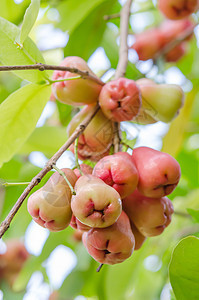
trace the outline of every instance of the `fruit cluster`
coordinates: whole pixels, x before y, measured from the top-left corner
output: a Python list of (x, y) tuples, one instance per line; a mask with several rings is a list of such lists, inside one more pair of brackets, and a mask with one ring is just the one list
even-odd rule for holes
[(178, 184), (180, 177), (180, 167), (178, 163), (174, 158), (167, 154), (147, 147), (134, 148), (132, 156), (125, 152), (120, 152), (106, 156), (99, 160), (93, 169), (85, 164), (81, 164), (81, 171), (85, 175), (81, 175), (79, 170), (62, 169), (70, 183), (74, 188), (75, 193), (73, 195), (66, 181), (59, 173), (55, 172), (43, 187), (31, 195), (28, 200), (28, 211), (36, 222), (42, 226), (54, 231), (62, 230), (69, 225), (74, 228), (79, 230), (83, 233), (82, 241), (90, 255), (98, 262), (108, 264), (112, 264), (119, 263), (130, 257), (134, 249), (138, 250), (141, 246), (147, 237), (151, 237), (161, 234), (171, 221), (171, 216), (173, 212), (173, 207), (172, 202), (165, 196), (172, 192)]
[(11, 240), (7, 240), (5, 252), (0, 253), (0, 281), (5, 280), (12, 286), (18, 275), (24, 264), (29, 257), (29, 254), (26, 249), (23, 243), (20, 241), (16, 239), (9, 239)]
[[(139, 59), (145, 61), (149, 59), (156, 59), (158, 54), (162, 52), (168, 44), (174, 43), (174, 45), (168, 49), (165, 53), (163, 53), (165, 61), (170, 62), (176, 62), (184, 56), (186, 52), (186, 46), (187, 42), (193, 35), (192, 33), (195, 26), (194, 22), (189, 19), (184, 19), (175, 21), (171, 20), (166, 20), (158, 27), (151, 28), (135, 36), (135, 43), (130, 47), (137, 52)], [(183, 35), (187, 35), (187, 37), (177, 44), (176, 42), (177, 39), (181, 39)], [(153, 41), (153, 43), (150, 42)]]
[[(144, 61), (150, 59), (157, 59), (159, 55), (163, 55), (166, 62), (176, 62), (184, 56), (186, 52), (186, 46), (187, 42), (193, 35), (193, 31), (196, 24), (191, 20), (187, 18), (199, 9), (199, 0), (158, 0), (158, 8), (164, 15), (167, 19), (158, 27), (147, 30), (135, 36), (136, 39), (134, 44), (130, 47), (137, 52), (139, 59)], [(167, 44), (169, 46), (166, 50)]]
[(36, 222), (42, 226), (52, 231), (64, 230), (69, 225), (77, 230), (86, 248), (91, 256), (100, 263), (111, 264), (119, 263), (130, 257), (134, 250), (139, 250), (146, 238), (161, 234), (171, 221), (171, 216), (173, 212), (173, 205), (167, 197), (176, 187), (180, 178), (180, 167), (177, 161), (168, 154), (145, 147), (134, 148), (132, 155), (126, 152), (119, 152), (109, 156), (110, 149), (113, 144), (114, 132), (114, 122), (130, 121), (145, 124), (150, 124), (158, 121), (171, 122), (178, 113), (183, 104), (184, 94), (179, 86), (172, 84), (157, 84), (152, 80), (144, 78), (136, 81), (125, 78), (116, 79), (105, 84), (92, 72), (85, 61), (79, 57), (71, 56), (64, 59), (61, 65), (68, 68), (72, 71), (79, 70), (92, 76), (85, 78), (72, 79), (76, 74), (68, 71), (55, 71), (53, 75), (52, 97), (63, 103), (75, 106), (84, 106), (73, 118), (67, 128), (68, 136), (72, 135), (76, 129), (93, 109), (98, 101), (100, 108), (78, 139), (78, 143), (72, 144), (69, 149), (76, 153), (76, 158), (83, 160), (90, 160), (96, 163), (94, 169), (83, 163), (74, 170), (66, 168), (54, 173), (43, 187), (31, 195), (28, 200), (28, 211)]

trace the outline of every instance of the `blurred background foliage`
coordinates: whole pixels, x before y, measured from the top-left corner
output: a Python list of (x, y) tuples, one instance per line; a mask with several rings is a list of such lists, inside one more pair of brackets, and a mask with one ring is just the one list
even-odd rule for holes
[[(198, 184), (199, 174), (199, 70), (198, 66), (199, 56), (199, 26), (195, 30), (195, 36), (189, 43), (187, 53), (177, 64), (166, 63), (161, 59), (154, 65), (152, 61), (144, 62), (138, 62), (135, 53), (129, 56), (129, 62), (127, 70), (127, 77), (135, 80), (142, 77), (150, 77), (160, 82), (179, 83), (186, 93), (185, 105), (176, 119), (170, 124), (141, 125), (123, 126), (127, 139), (134, 141), (135, 145), (146, 145), (166, 152), (172, 155), (179, 161), (182, 171), (182, 177), (179, 185), (169, 198), (173, 201), (176, 212), (168, 229), (160, 236), (148, 239), (140, 250), (136, 252), (124, 263), (112, 266), (104, 266), (100, 273), (96, 273), (97, 264), (86, 252), (81, 243), (74, 239), (74, 231), (70, 228), (58, 233), (50, 233), (32, 224), (31, 218), (27, 211), (25, 202), (15, 217), (9, 229), (3, 237), (3, 242), (10, 238), (16, 237), (24, 240), (28, 249), (33, 255), (27, 262), (12, 288), (4, 282), (0, 282), (1, 294), (2, 299), (49, 299), (49, 295), (57, 288), (58, 292), (52, 299), (71, 299), (136, 300), (199, 299), (199, 288), (197, 283), (195, 289), (191, 282), (185, 284), (181, 281), (182, 267), (189, 267), (193, 263), (198, 273), (198, 240), (187, 236), (199, 236), (199, 188)], [(46, 62), (50, 64), (59, 64), (63, 57), (77, 55), (88, 61), (93, 71), (106, 80), (110, 79), (117, 65), (118, 59), (119, 18), (104, 21), (104, 16), (119, 12), (124, 1), (110, 0), (84, 0), (80, 1), (68, 0), (41, 0), (39, 15), (30, 35), (42, 53)], [(0, 178), (3, 183), (28, 182), (40, 171), (46, 160), (54, 154), (66, 140), (66, 127), (77, 111), (70, 106), (50, 101), (46, 106), (42, 115), (34, 131), (9, 162), (4, 163), (0, 170)], [(160, 23), (164, 19), (151, 1), (144, 1), (134, 0), (130, 20), (129, 39), (133, 38), (133, 34)], [(25, 11), (29, 5), (31, 1), (0, 0), (0, 16), (18, 26), (21, 25)], [(24, 189), (24, 186), (16, 185), (0, 186), (0, 221), (4, 219)], [(10, 72), (0, 72), (0, 103), (4, 101), (9, 95), (28, 83)], [(57, 284), (48, 268), (49, 262), (53, 260), (52, 254), (54, 249), (62, 244), (66, 251), (60, 257), (67, 270)], [(61, 166), (74, 166), (74, 156), (68, 154), (59, 162)], [(174, 249), (180, 240), (182, 240), (176, 249), (177, 253), (173, 258), (170, 268), (172, 287), (169, 278), (169, 263)], [(42, 186), (47, 180), (51, 174), (49, 173), (34, 191)], [(52, 271), (58, 276), (60, 264), (57, 264)], [(176, 286), (184, 288), (184, 294), (180, 295)], [(190, 260), (183, 258), (183, 253), (186, 249), (186, 258), (190, 256)], [(65, 263), (69, 264), (70, 259), (74, 261), (72, 268)], [(67, 255), (71, 254), (69, 248), (73, 251), (68, 260)], [(196, 22), (198, 16), (194, 15)]]

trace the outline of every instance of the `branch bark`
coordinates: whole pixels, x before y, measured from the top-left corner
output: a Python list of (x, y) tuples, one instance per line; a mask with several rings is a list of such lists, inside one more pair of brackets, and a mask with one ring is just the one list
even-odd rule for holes
[(53, 70), (68, 71), (72, 73), (78, 74), (84, 79), (89, 79), (103, 86), (105, 83), (98, 78), (92, 75), (87, 71), (82, 71), (76, 68), (73, 68), (61, 66), (50, 65), (38, 63), (37, 64), (31, 65), (26, 65), (8, 66), (0, 66), (0, 71), (8, 71), (27, 70), (37, 70), (42, 71), (49, 70)]
[(69, 147), (81, 133), (82, 133), (99, 110), (99, 105), (97, 104), (94, 108), (93, 110), (76, 129), (75, 131), (69, 138), (66, 142), (52, 157), (47, 163), (45, 167), (35, 176), (27, 187), (18, 199), (6, 218), (1, 224), (0, 229), (0, 238), (2, 237), (9, 227), (12, 220), (26, 198), (33, 188), (40, 183), (41, 179), (51, 170), (56, 163), (57, 161), (60, 157)]
[[(131, 8), (132, 0), (127, 0), (121, 11), (120, 28), (120, 41), (119, 56), (119, 60), (114, 78), (115, 79), (126, 76), (125, 75), (128, 62), (128, 47), (127, 40), (128, 36), (129, 20), (130, 13)], [(114, 153), (115, 153), (121, 150), (120, 143), (121, 139), (120, 136), (120, 127), (119, 123), (114, 123), (114, 142), (113, 140), (114, 148)]]

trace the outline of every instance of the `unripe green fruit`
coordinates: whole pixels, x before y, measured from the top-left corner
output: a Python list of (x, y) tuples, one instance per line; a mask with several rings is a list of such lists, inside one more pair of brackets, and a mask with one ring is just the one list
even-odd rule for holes
[(199, 7), (199, 1), (197, 0), (159, 0), (158, 5), (159, 8), (162, 13), (169, 19), (175, 20), (182, 19), (188, 16), (196, 11)]
[[(30, 196), (28, 200), (28, 210), (33, 218), (33, 220), (43, 227), (47, 228), (52, 231), (59, 231), (65, 229), (69, 225), (72, 215), (71, 206), (70, 206), (72, 194), (70, 189), (67, 183), (63, 177), (56, 171), (50, 178), (45, 185)], [(74, 187), (77, 178), (75, 174), (72, 170), (66, 168), (62, 170), (73, 187)]]
[[(79, 137), (78, 144), (78, 157), (83, 160), (89, 159), (94, 161), (98, 161), (101, 158), (106, 155), (110, 148), (112, 143), (113, 135), (113, 123), (108, 119), (104, 115), (101, 110), (99, 110), (84, 131)], [(93, 108), (92, 104), (87, 106), (86, 106), (77, 114), (75, 116), (69, 124), (66, 131), (70, 137), (77, 127), (85, 118), (90, 112)], [(74, 145), (69, 149), (74, 152)]]
[[(54, 95), (56, 99), (63, 103), (68, 104), (75, 106), (80, 106), (86, 104), (96, 103), (102, 86), (98, 84), (92, 80), (88, 79), (84, 79), (80, 79), (70, 80), (67, 81), (57, 82), (52, 85), (52, 90)], [(89, 72), (90, 75), (97, 77), (91, 70), (88, 66), (86, 62), (81, 58), (76, 56), (69, 56), (62, 61), (61, 66), (79, 69), (80, 71), (84, 71)], [(72, 73), (67, 71), (54, 71), (52, 80), (60, 80), (78, 76), (76, 73)]]
[(180, 166), (178, 162), (170, 155), (166, 153), (161, 152), (148, 147), (138, 147), (133, 150), (132, 156), (139, 174), (139, 179), (137, 188), (142, 194), (148, 197), (160, 198), (171, 193), (176, 187), (179, 181), (181, 174)]
[(176, 116), (179, 112), (179, 110), (182, 106), (184, 101), (184, 95), (183, 91), (180, 86), (173, 84), (148, 84), (150, 85), (145, 84), (143, 85), (138, 83), (141, 91), (142, 99), (142, 106), (145, 111), (154, 119), (158, 121), (166, 122), (171, 122)]
[(113, 225), (106, 228), (93, 228), (88, 231), (84, 233), (82, 238), (84, 246), (85, 246), (88, 252), (94, 259), (100, 263), (113, 265), (114, 264), (120, 263), (130, 257), (133, 252), (135, 243), (134, 236), (132, 232), (129, 220), (126, 214), (123, 211), (118, 219)]
[(101, 159), (95, 166), (93, 171), (93, 175), (103, 180), (107, 184), (111, 186), (120, 194), (121, 198), (123, 198), (132, 193), (136, 189), (138, 182), (138, 173), (131, 155), (125, 152), (119, 152), (115, 154), (107, 156)]
[(129, 218), (135, 225), (141, 234), (146, 237), (150, 237), (160, 235), (164, 230), (171, 222), (171, 217), (174, 211), (172, 203), (167, 197), (157, 198), (150, 198), (143, 195), (136, 189), (131, 195), (123, 199), (123, 208)]
[(121, 201), (120, 196), (116, 190), (106, 184), (100, 179), (92, 175), (84, 175), (78, 179), (75, 188), (76, 195), (72, 196), (71, 205), (72, 211), (74, 215), (79, 221), (88, 226), (93, 227), (102, 228), (107, 227), (113, 224), (118, 218), (121, 213), (122, 209)]

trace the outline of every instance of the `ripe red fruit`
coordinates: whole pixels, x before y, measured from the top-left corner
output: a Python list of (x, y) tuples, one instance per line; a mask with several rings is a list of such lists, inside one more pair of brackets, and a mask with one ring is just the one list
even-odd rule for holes
[(91, 227), (86, 225), (81, 222), (80, 222), (73, 214), (70, 222), (70, 226), (74, 229), (80, 230), (82, 231), (86, 231), (90, 230)]
[(139, 180), (137, 188), (142, 194), (148, 197), (160, 198), (171, 193), (176, 187), (179, 181), (181, 174), (180, 166), (178, 162), (170, 155), (147, 147), (138, 147), (133, 150), (132, 156), (135, 162), (135, 164), (139, 174)]
[[(57, 82), (52, 85), (52, 90), (55, 97), (57, 99), (61, 102), (75, 106), (80, 106), (86, 104), (96, 103), (102, 86), (98, 84), (92, 80), (88, 79), (84, 79), (80, 79), (70, 80), (67, 81)], [(81, 71), (85, 71), (89, 73), (97, 78), (97, 77), (91, 70), (88, 66), (86, 62), (81, 58), (76, 56), (69, 56), (62, 61), (61, 66), (79, 69)], [(67, 71), (54, 71), (52, 80), (60, 80), (78, 76), (76, 73), (72, 73)]]
[(89, 253), (94, 259), (100, 263), (114, 265), (112, 264), (120, 263), (130, 257), (133, 252), (135, 243), (134, 236), (131, 230), (130, 223), (128, 218), (126, 214), (125, 214), (123, 210), (120, 216), (117, 221), (113, 225), (103, 229), (99, 228), (93, 228), (83, 234), (83, 238), (82, 238), (84, 245)]
[(102, 89), (99, 96), (99, 103), (103, 112), (107, 117), (113, 121), (118, 122), (132, 120), (138, 113), (140, 109), (141, 105), (141, 96), (140, 91), (138, 87), (134, 81), (126, 78), (119, 78), (119, 79), (111, 81), (105, 84)]
[(185, 43), (182, 43), (176, 46), (172, 49), (166, 54), (165, 53), (165, 58), (167, 62), (177, 62), (179, 60), (185, 55), (186, 51)]
[(119, 152), (115, 154), (107, 156), (101, 159), (95, 166), (93, 171), (93, 175), (103, 180), (107, 184), (111, 186), (120, 194), (121, 198), (123, 198), (132, 193), (136, 189), (138, 182), (138, 173), (131, 155), (125, 152)]
[(145, 241), (146, 239), (147, 238), (143, 235), (141, 233), (136, 227), (132, 221), (130, 220), (131, 227), (135, 240), (135, 246), (134, 250), (139, 250)]
[[(87, 159), (97, 161), (104, 156), (107, 155), (111, 146), (113, 137), (113, 125), (111, 121), (105, 117), (100, 109), (98, 112), (86, 128), (83, 133), (79, 136), (78, 147), (78, 155), (79, 159), (85, 160)], [(71, 136), (77, 127), (85, 118), (94, 107), (91, 105), (86, 106), (77, 114), (75, 116), (68, 126), (67, 129), (68, 136)], [(74, 152), (74, 145), (69, 149)]]
[(25, 262), (29, 257), (30, 256), (23, 243), (23, 242), (20, 241), (16, 239), (11, 239), (7, 241), (6, 242), (6, 246), (7, 248), (5, 253), (1, 254), (0, 255), (0, 278), (3, 278), (12, 286), (17, 277)]
[(103, 228), (112, 225), (118, 218), (121, 213), (122, 208), (121, 201), (119, 194), (111, 187), (107, 185), (100, 179), (92, 175), (84, 175), (77, 180), (75, 187), (76, 195), (73, 196), (71, 202), (71, 206), (73, 213), (78, 220), (84, 224), (88, 226), (93, 227)]
[(162, 13), (169, 19), (175, 20), (182, 19), (188, 16), (196, 11), (199, 7), (199, 1), (197, 0), (159, 0), (158, 5), (159, 8)]
[(135, 225), (141, 234), (146, 237), (150, 237), (160, 235), (164, 230), (171, 222), (171, 217), (174, 211), (172, 203), (167, 197), (157, 198), (150, 198), (143, 195), (136, 189), (131, 195), (123, 199), (123, 208), (129, 218)]
[[(71, 191), (67, 183), (63, 177), (57, 172), (55, 172), (41, 189), (38, 190), (29, 197), (27, 206), (29, 212), (33, 218), (33, 220), (43, 227), (47, 228), (52, 231), (57, 231), (65, 229), (69, 225), (72, 215), (70, 204), (72, 195)], [(74, 187), (77, 178), (75, 174), (72, 170), (66, 168), (62, 170), (73, 187)]]

